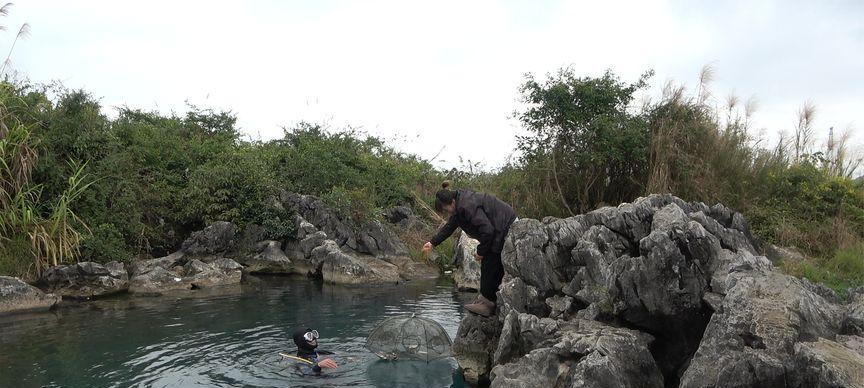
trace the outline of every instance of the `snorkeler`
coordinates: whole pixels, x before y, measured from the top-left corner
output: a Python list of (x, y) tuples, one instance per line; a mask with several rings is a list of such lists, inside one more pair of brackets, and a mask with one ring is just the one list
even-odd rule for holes
[(319, 374), (324, 368), (329, 369), (335, 369), (339, 366), (334, 360), (327, 358), (319, 361), (319, 355), (333, 354), (329, 352), (317, 350), (319, 334), (317, 330), (307, 328), (296, 330), (293, 335), (293, 340), (297, 348), (297, 353), (296, 357), (282, 355), (301, 362), (304, 367), (304, 373), (310, 373)]

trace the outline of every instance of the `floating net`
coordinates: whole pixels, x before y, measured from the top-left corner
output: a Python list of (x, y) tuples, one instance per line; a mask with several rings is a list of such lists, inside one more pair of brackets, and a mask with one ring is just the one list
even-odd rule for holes
[(412, 315), (408, 315), (389, 318), (381, 322), (369, 335), (365, 347), (383, 359), (393, 360), (402, 359), (411, 359), (428, 361), (440, 358), (449, 357), (452, 342), (449, 336), (442, 326), (433, 320)]

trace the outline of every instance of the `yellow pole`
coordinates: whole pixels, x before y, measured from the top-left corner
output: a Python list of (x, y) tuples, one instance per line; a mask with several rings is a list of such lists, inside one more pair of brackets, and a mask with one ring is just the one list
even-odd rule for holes
[(290, 355), (283, 353), (279, 353), (280, 356), (292, 359), (298, 361), (306, 363), (311, 365), (315, 365), (315, 363), (309, 360), (303, 358)]

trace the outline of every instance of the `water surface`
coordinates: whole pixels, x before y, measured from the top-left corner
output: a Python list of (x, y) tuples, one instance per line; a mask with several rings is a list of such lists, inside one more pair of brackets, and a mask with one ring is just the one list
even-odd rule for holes
[[(460, 387), (464, 384), (452, 358), (431, 362), (403, 361), (383, 362), (363, 348), (366, 336), (378, 322), (388, 317), (413, 312), (440, 322), (453, 338), (463, 313), (461, 306), (470, 296), (455, 292), (448, 282), (416, 283), (380, 288), (353, 287), (319, 284), (300, 277), (253, 278), (242, 286), (189, 292), (181, 296), (143, 297), (120, 296), (91, 302), (69, 304), (50, 313), (0, 317), (0, 387), (330, 387), (343, 386), (366, 387)], [(321, 333), (320, 348), (336, 352), (340, 369), (321, 376), (299, 376), (295, 364), (280, 357), (279, 352), (294, 353), (291, 332), (297, 326), (311, 326)]]

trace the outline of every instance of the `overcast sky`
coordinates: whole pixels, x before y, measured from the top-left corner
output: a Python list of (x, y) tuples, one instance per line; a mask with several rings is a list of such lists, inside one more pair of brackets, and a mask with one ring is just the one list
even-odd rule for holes
[(5, 22), (10, 30), (0, 36), (0, 48), (7, 50), (20, 23), (32, 24), (31, 36), (17, 45), (12, 56), (12, 68), (34, 82), (60, 81), (69, 88), (84, 88), (100, 99), (109, 114), (120, 106), (183, 112), (187, 101), (200, 106), (229, 109), (237, 114), (243, 131), (255, 139), (266, 140), (281, 136), (283, 127), (300, 121), (325, 122), (335, 129), (350, 125), (387, 139), (398, 148), (430, 159), (445, 147), (436, 164), (443, 167), (458, 165), (460, 157), (496, 168), (511, 155), (520, 126), (510, 117), (518, 102), (518, 87), (526, 71), (541, 76), (563, 66), (572, 66), (578, 74), (596, 76), (609, 67), (629, 82), (650, 68), (656, 71), (649, 94), (656, 96), (667, 79), (694, 85), (701, 67), (709, 63), (717, 69), (714, 93), (720, 99), (733, 92), (744, 99), (753, 96), (760, 102), (754, 127), (765, 129), (769, 138), (795, 124), (795, 112), (805, 100), (817, 105), (816, 128), (827, 134), (827, 127), (864, 129), (864, 1), (742, 1), (738, 2), (696, 1), (527, 1), (519, 2), (471, 1), (201, 1), (24, 1), (17, 2)]

